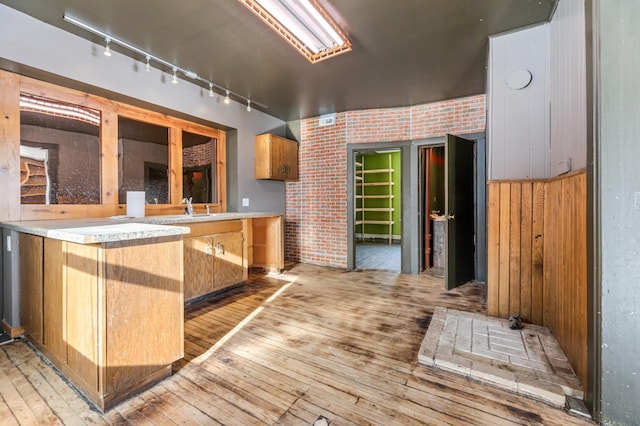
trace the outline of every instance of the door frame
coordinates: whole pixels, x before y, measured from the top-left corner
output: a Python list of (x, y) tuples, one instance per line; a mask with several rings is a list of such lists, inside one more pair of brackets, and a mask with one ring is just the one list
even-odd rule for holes
[[(355, 228), (354, 224), (355, 168), (355, 156), (357, 152), (399, 148), (401, 152), (401, 192), (402, 196), (401, 257), (401, 273), (419, 274), (421, 265), (421, 239), (424, 237), (415, 231), (422, 229), (421, 223), (423, 219), (420, 207), (419, 180), (419, 149), (423, 147), (444, 145), (444, 136), (412, 140), (347, 144), (347, 270), (351, 271), (355, 269)], [(476, 189), (474, 233), (476, 237), (475, 278), (480, 283), (486, 283), (487, 266), (486, 177), (486, 138), (485, 131), (455, 135), (474, 142), (475, 152), (474, 157), (477, 165), (475, 178)]]
[[(475, 132), (473, 133), (461, 134), (453, 133), (454, 135), (474, 142), (475, 181), (474, 222), (474, 233), (476, 240), (475, 265), (475, 278), (478, 283), (486, 284), (487, 270), (487, 219), (486, 212), (487, 208), (486, 189), (487, 176), (486, 171), (486, 132)], [(412, 203), (414, 208), (409, 214), (415, 218), (412, 230), (418, 229), (423, 232), (423, 226), (418, 224), (423, 220), (419, 204), (418, 182), (419, 178), (419, 149), (434, 146), (444, 146), (444, 136), (428, 138), (411, 141), (410, 163), (416, 170), (408, 171), (412, 193), (405, 196), (415, 198)], [(421, 242), (416, 240), (413, 244), (417, 252), (409, 273), (415, 274), (420, 273), (422, 250)], [(413, 235), (419, 239), (423, 236), (414, 232)], [(408, 237), (412, 237), (410, 232)]]
[(392, 149), (399, 149), (401, 160), (401, 215), (402, 219), (401, 230), (401, 272), (411, 274), (409, 260), (404, 258), (411, 252), (410, 241), (410, 236), (407, 230), (406, 222), (409, 211), (405, 198), (407, 196), (408, 185), (405, 183), (410, 182), (409, 175), (405, 172), (406, 166), (410, 161), (409, 150), (411, 141), (392, 141), (390, 142), (377, 142), (353, 144), (347, 144), (347, 270), (351, 271), (355, 269), (356, 263), (355, 235), (355, 157), (357, 153), (369, 151)]

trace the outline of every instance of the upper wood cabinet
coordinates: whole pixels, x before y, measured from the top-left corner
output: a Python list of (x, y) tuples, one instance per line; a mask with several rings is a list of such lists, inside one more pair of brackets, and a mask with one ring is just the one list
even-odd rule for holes
[(293, 181), (298, 179), (298, 142), (271, 134), (257, 135), (255, 141), (255, 175), (256, 179), (264, 179)]

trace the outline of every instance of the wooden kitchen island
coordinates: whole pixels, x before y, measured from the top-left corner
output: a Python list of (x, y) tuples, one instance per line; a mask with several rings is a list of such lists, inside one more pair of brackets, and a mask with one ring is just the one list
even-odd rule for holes
[(104, 411), (171, 374), (171, 364), (184, 356), (184, 306), (187, 299), (197, 299), (246, 280), (249, 265), (282, 269), (282, 217), (278, 215), (222, 213), (192, 217), (180, 215), (158, 216), (120, 221), (105, 219), (56, 220), (3, 223), (3, 227), (19, 232), (20, 298), (20, 326), (30, 341), (80, 390), (100, 409)]

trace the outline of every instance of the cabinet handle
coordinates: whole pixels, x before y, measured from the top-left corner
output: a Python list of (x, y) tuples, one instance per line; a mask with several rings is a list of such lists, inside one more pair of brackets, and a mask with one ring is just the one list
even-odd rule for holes
[(206, 244), (205, 248), (205, 252), (207, 256), (209, 256), (213, 255), (212, 246), (210, 244)]
[(216, 254), (224, 254), (224, 246), (219, 242), (217, 242), (216, 247)]

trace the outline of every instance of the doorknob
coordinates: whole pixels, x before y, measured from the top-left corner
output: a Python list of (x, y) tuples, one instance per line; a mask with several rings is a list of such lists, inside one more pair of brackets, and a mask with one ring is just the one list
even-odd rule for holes
[(454, 220), (455, 218), (455, 214), (448, 214), (448, 220)]

